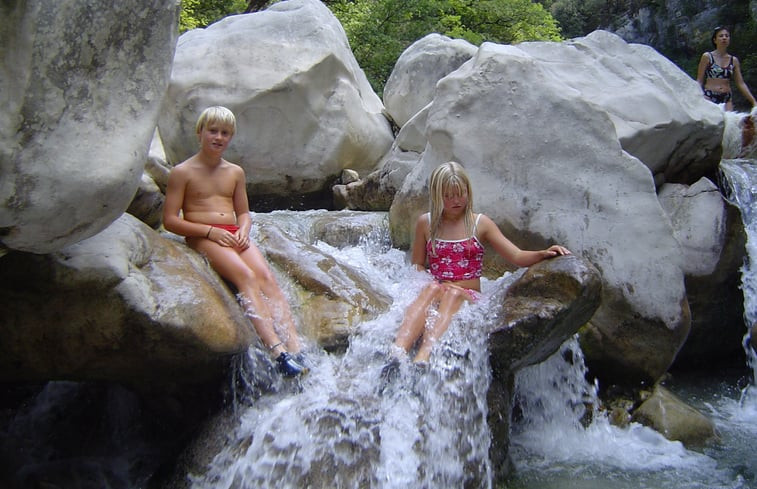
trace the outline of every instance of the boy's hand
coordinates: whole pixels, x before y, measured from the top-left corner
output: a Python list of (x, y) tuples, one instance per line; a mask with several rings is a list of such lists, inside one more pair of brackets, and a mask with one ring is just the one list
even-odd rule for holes
[(240, 228), (234, 236), (236, 240), (236, 246), (242, 250), (249, 248), (250, 244), (249, 236), (242, 233)]

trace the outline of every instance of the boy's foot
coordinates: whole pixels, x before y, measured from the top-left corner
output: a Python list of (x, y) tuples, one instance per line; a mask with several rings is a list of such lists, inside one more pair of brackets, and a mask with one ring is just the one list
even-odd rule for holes
[(275, 359), (278, 364), (278, 368), (286, 377), (293, 377), (307, 373), (308, 369), (296, 360), (294, 356), (287, 352), (283, 352)]

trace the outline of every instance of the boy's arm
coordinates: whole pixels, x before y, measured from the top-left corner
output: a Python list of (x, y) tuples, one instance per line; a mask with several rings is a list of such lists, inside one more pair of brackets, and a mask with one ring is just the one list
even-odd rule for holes
[(233, 202), (234, 210), (237, 220), (237, 225), (240, 227), (239, 232), (239, 236), (248, 236), (251, 225), (251, 220), (249, 214), (249, 204), (246, 189), (246, 180), (244, 171), (241, 167), (237, 166), (235, 168), (235, 186), (233, 196)]

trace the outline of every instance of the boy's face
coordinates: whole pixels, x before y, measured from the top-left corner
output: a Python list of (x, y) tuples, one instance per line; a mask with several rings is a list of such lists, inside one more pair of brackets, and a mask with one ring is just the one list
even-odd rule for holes
[(211, 152), (221, 154), (226, 150), (233, 136), (232, 129), (231, 127), (217, 123), (209, 123), (201, 129), (199, 136), (200, 140), (201, 149)]

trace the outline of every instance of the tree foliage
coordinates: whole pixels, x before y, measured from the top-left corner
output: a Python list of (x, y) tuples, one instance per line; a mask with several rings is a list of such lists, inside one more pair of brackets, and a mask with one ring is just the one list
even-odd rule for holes
[[(381, 93), (384, 85), (399, 56), (409, 45), (426, 35), (435, 32), (455, 38), (461, 38), (478, 45), (485, 41), (510, 44), (530, 40), (561, 40), (560, 30), (556, 21), (542, 5), (531, 0), (332, 0), (324, 2), (338, 18), (345, 29), (354, 54), (377, 93)], [(268, 0), (182, 0), (182, 9), (180, 21), (180, 32), (206, 26), (228, 15), (258, 10), (272, 2)]]
[(336, 0), (328, 3), (331, 9), (343, 25), (358, 63), (362, 67), (376, 92), (380, 94), (387, 79), (398, 57), (409, 45), (426, 35), (435, 32), (455, 38), (461, 38), (478, 45), (485, 41), (509, 44), (529, 40), (561, 40), (560, 31), (556, 21), (541, 5), (530, 0)]
[(203, 28), (229, 15), (253, 12), (263, 9), (272, 0), (181, 0), (181, 10), (179, 24), (179, 29), (180, 33), (197, 28)]

